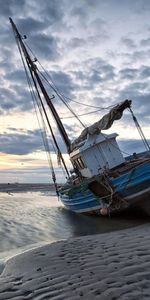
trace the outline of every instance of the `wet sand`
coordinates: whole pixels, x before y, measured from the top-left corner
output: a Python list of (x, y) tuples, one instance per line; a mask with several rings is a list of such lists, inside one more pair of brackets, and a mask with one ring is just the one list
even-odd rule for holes
[(33, 299), (37, 300), (48, 299), (72, 299), (105, 299), (110, 300), (121, 299), (125, 300), (130, 299), (150, 299), (150, 225), (145, 224), (136, 227), (119, 231), (108, 233), (69, 239), (65, 241), (61, 241), (28, 251), (9, 260), (6, 265), (0, 278), (0, 299), (14, 299), (18, 300), (27, 299)]

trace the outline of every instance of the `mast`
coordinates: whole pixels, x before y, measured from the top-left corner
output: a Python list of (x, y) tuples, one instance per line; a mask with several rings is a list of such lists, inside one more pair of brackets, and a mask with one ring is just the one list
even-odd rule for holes
[(27, 50), (23, 41), (23, 39), (16, 26), (11, 18), (9, 18), (11, 24), (15, 35), (18, 40), (19, 43), (23, 52), (28, 66), (33, 80), (33, 74), (34, 74), (42, 93), (46, 101), (46, 102), (50, 109), (55, 120), (61, 135), (67, 148), (68, 153), (70, 153), (70, 149), (71, 143), (69, 139), (65, 129), (57, 112), (41, 80), (38, 74), (38, 71)]

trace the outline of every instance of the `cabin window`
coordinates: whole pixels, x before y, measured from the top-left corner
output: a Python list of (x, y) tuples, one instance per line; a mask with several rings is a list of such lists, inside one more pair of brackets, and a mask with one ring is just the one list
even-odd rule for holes
[(82, 170), (82, 166), (79, 158), (78, 157), (77, 162), (80, 170), (81, 168)]
[(76, 163), (79, 169), (84, 169), (85, 167), (83, 160), (81, 158), (77, 158), (76, 161)]
[(81, 165), (83, 170), (85, 167), (85, 165), (81, 157), (79, 158), (80, 162)]
[(76, 158), (75, 163), (76, 166), (79, 170), (80, 168), (80, 166), (77, 159)]

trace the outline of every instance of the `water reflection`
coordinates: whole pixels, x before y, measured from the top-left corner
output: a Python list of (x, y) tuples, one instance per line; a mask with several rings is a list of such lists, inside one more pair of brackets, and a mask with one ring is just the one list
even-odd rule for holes
[(145, 216), (138, 216), (140, 215), (133, 213), (135, 212), (121, 214), (121, 215), (109, 217), (92, 216), (80, 215), (77, 214), (66, 210), (65, 208), (61, 208), (59, 212), (63, 214), (63, 218), (68, 221), (68, 225), (71, 231), (71, 236), (75, 236), (88, 235), (102, 233), (118, 230), (124, 229), (135, 226), (140, 225), (144, 223), (149, 222), (149, 218)]
[(21, 192), (11, 194), (4, 193), (0, 193), (0, 241), (1, 239), (0, 248), (1, 258), (11, 256), (25, 249), (29, 249), (47, 243), (71, 237), (95, 234), (107, 232), (115, 230), (119, 230), (149, 222), (149, 218), (136, 216), (132, 214), (108, 218), (104, 217), (79, 215), (69, 211), (62, 207), (61, 203), (57, 201), (57, 198), (50, 192)]

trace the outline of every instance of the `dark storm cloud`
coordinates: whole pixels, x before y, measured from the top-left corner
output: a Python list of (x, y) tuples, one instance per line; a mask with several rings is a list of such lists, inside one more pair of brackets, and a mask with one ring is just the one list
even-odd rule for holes
[(58, 72), (52, 71), (50, 74), (53, 81), (58, 90), (61, 94), (63, 94), (68, 97), (71, 97), (72, 92), (75, 91), (77, 85), (74, 83), (70, 75), (62, 71), (56, 71)]
[(11, 14), (12, 13), (10, 0), (5, 0), (7, 1), (0, 0), (0, 9), (1, 7), (0, 11), (0, 15), (5, 16), (10, 16)]
[(127, 37), (123, 37), (121, 40), (121, 43), (127, 47), (128, 48), (132, 48), (130, 49), (136, 48), (136, 45), (134, 41), (133, 40), (133, 39)]
[(12, 99), (15, 99), (15, 93), (11, 90), (10, 90), (7, 88), (0, 88), (0, 107), (4, 114), (6, 109), (7, 110), (14, 108), (12, 107), (14, 107), (14, 103), (13, 103)]
[(17, 26), (22, 35), (29, 35), (34, 33), (35, 32), (40, 31), (40, 32), (45, 28), (47, 28), (47, 24), (42, 21), (35, 19), (31, 17), (27, 17), (29, 18), (20, 18), (17, 22)]
[(25, 134), (14, 133), (6, 134), (0, 134), (0, 152), (9, 154), (22, 155), (28, 154), (33, 152), (35, 151), (39, 151), (43, 150), (41, 135), (39, 130), (34, 130), (36, 131), (27, 131), (27, 133)]
[[(58, 59), (61, 59), (62, 40), (66, 49), (66, 40), (67, 42), (67, 51), (76, 50), (85, 49), (85, 58), (90, 41), (97, 45), (100, 36), (104, 36), (109, 37), (108, 24), (106, 16), (101, 13), (101, 8), (106, 8), (114, 10), (118, 7), (119, 12), (126, 7), (134, 9), (141, 6), (140, 0), (135, 3), (130, 3), (133, 1), (124, 1), (123, 7), (117, 0), (109, 1), (107, 0), (105, 4), (97, 0), (80, 1), (70, 2), (66, 0), (54, 0), (52, 1), (46, 0), (42, 2), (30, 0), (22, 1), (13, 0), (7, 1), (0, 1), (4, 17), (15, 16), (14, 20), (22, 34), (26, 34), (31, 47), (40, 60), (41, 56), (45, 61), (59, 63)], [(78, 62), (74, 64), (75, 70), (69, 66), (70, 73), (64, 68), (62, 72), (59, 71), (51, 72), (52, 79), (61, 93), (70, 97), (77, 92), (82, 90), (95, 92), (96, 89), (100, 87), (107, 91), (113, 82), (117, 79), (115, 61), (114, 65), (98, 57), (91, 59), (86, 59), (80, 63), (80, 56)], [(9, 88), (1, 91), (1, 109), (13, 111), (13, 109), (24, 110), (30, 110), (33, 103), (29, 100), (30, 96), (26, 89), (26, 82), (23, 84), (25, 78), (19, 66), (17, 70), (12, 68), (15, 60), (12, 54), (15, 46), (15, 41), (12, 42), (13, 37), (10, 26), (7, 21), (7, 29), (3, 28), (3, 36), (0, 36), (5, 47), (0, 50), (3, 58), (1, 66), (7, 73), (4, 79), (9, 81)], [(142, 81), (149, 77), (149, 68), (145, 66), (136, 72), (138, 69), (131, 64), (130, 67), (123, 67), (119, 74), (118, 81), (124, 79), (137, 81), (137, 84), (129, 85), (119, 91), (116, 83), (116, 88), (118, 95), (115, 99), (135, 98), (140, 97), (143, 90), (147, 88)], [(150, 51), (144, 51), (139, 48), (138, 51), (134, 51), (137, 43), (124, 32), (120, 44), (127, 47), (128, 52), (122, 56), (122, 66), (124, 63), (124, 58), (134, 61), (139, 61), (149, 57)], [(140, 44), (148, 42), (148, 38), (143, 39)], [(144, 93), (146, 102), (148, 94), (147, 89)], [(108, 99), (100, 97), (100, 102), (103, 98), (103, 103), (108, 101)], [(63, 32), (64, 35), (62, 39), (59, 29)], [(80, 34), (80, 28), (82, 29), (84, 34)], [(14, 54), (18, 53), (16, 47)], [(16, 17), (14, 14), (16, 8)], [(145, 0), (144, 4), (146, 8)], [(58, 65), (56, 67), (58, 71)]]
[(60, 0), (55, 0), (51, 1), (47, 0), (44, 0), (41, 7), (41, 5), (38, 5), (38, 7), (39, 13), (42, 18), (44, 18), (46, 24), (49, 25), (53, 25), (57, 22), (60, 23), (58, 22), (62, 21), (63, 17), (65, 14), (67, 9), (67, 5), (66, 1)]
[(81, 81), (81, 89), (89, 89), (93, 90), (94, 88), (102, 83), (105, 83), (109, 81), (110, 80), (114, 80), (116, 75), (115, 72), (115, 67), (106, 61), (99, 58), (94, 58), (96, 59), (89, 59), (84, 61), (81, 69), (79, 66), (79, 71), (72, 71), (76, 79)]
[(4, 17), (10, 17), (14, 12), (16, 13), (21, 9), (23, 9), (26, 1), (24, 0), (4, 0), (6, 1), (0, 0), (0, 15), (2, 15)]
[(4, 114), (12, 113), (13, 110), (18, 111), (28, 111), (32, 109), (33, 107), (31, 96), (28, 90), (22, 86), (13, 85), (12, 88), (0, 88), (0, 106), (2, 114), (6, 115)]
[[(4, 78), (8, 79), (9, 81), (9, 85), (10, 85), (9, 89), (7, 88), (0, 88), (0, 106), (3, 112), (3, 114), (8, 113), (13, 111), (11, 110), (20, 111), (18, 110), (25, 111), (29, 111), (33, 108), (33, 104), (31, 95), (29, 91), (28, 86), (25, 75), (25, 72), (21, 70), (15, 70), (17, 71), (9, 72)], [(54, 71), (50, 73), (54, 83), (55, 84), (56, 82), (56, 85), (60, 93), (68, 97), (71, 97), (73, 92), (76, 90), (77, 86), (73, 81), (70, 75), (64, 72), (59, 71), (54, 73)], [(49, 95), (55, 94), (52, 88), (48, 89)], [(54, 104), (57, 104), (58, 101), (57, 96), (55, 100), (54, 99)]]
[(11, 71), (4, 76), (6, 77), (3, 77), (7, 80), (10, 80), (10, 82), (14, 82), (16, 83), (21, 82), (26, 83), (26, 76), (24, 70), (21, 70), (17, 69), (19, 70)]
[(149, 37), (146, 39), (142, 39), (140, 43), (140, 45), (146, 47), (144, 46), (149, 47), (150, 45), (150, 38)]
[(135, 98), (134, 105), (136, 109), (136, 114), (140, 119), (143, 124), (146, 125), (146, 124), (149, 125), (150, 108), (150, 92), (146, 92), (148, 93), (143, 93), (135, 95)]
[(92, 70), (98, 70), (98, 71), (103, 73), (105, 77), (109, 79), (114, 77), (115, 76), (114, 69), (115, 71), (115, 67), (114, 66), (110, 64), (106, 61), (100, 58), (93, 58), (95, 59), (90, 59), (86, 61), (85, 62), (91, 71)]
[[(120, 79), (124, 79), (131, 80), (132, 82), (139, 79), (142, 80), (140, 79), (144, 80), (150, 77), (150, 67), (148, 66), (141, 66), (138, 68), (125, 68), (119, 71), (118, 76), (119, 74)], [(140, 87), (140, 81), (139, 84), (136, 86), (137, 88)], [(144, 87), (143, 84), (142, 87)], [(135, 84), (134, 85), (135, 87)]]
[[(26, 17), (22, 17), (22, 13), (18, 19), (18, 15), (13, 19), (22, 35), (26, 34), (28, 38), (30, 46), (37, 56), (43, 58), (48, 61), (54, 61), (60, 57), (59, 40), (58, 34), (53, 30), (55, 23), (58, 26), (66, 24), (68, 20), (65, 24), (65, 17), (69, 15), (68, 1), (49, 1), (45, 0), (41, 6), (39, 2), (31, 1), (20, 1), (19, 3), (15, 0), (10, 1), (6, 1), (7, 6), (2, 2), (3, 15), (8, 16), (8, 14), (13, 17), (13, 14), (17, 5), (16, 12), (25, 12)], [(7, 73), (4, 78), (9, 81), (9, 90), (2, 93), (1, 100), (2, 98), (1, 107), (4, 110), (8, 110), (17, 109), (17, 105), (19, 110), (30, 110), (33, 106), (25, 99), (30, 97), (27, 93), (24, 85), (22, 88), (22, 92), (18, 85), (25, 82), (25, 76), (23, 75), (23, 71), (13, 69), (15, 61), (12, 53), (15, 46), (15, 53), (17, 50), (11, 31), (10, 24), (3, 31), (4, 34), (3, 39), (4, 45), (8, 45), (4, 49), (3, 47), (2, 52), (4, 56), (1, 66)], [(52, 77), (57, 86), (59, 87), (59, 91), (70, 97), (74, 90), (78, 88), (77, 84), (73, 83), (71, 78), (67, 72), (53, 72)], [(88, 17), (89, 11), (89, 6), (87, 9), (78, 2), (78, 5), (74, 4), (71, 5), (72, 9), (72, 13), (76, 18), (78, 14), (81, 19), (84, 13), (86, 16), (86, 25), (91, 24), (89, 28), (92, 27), (96, 29), (98, 27), (99, 35), (102, 30), (104, 31), (105, 23), (100, 17), (93, 20), (89, 21)], [(105, 80), (108, 80), (114, 76), (113, 70), (103, 65), (103, 70), (100, 71), (93, 68), (88, 76), (87, 85), (89, 86), (93, 86)], [(70, 42), (70, 48), (81, 47), (84, 43), (84, 39), (75, 37)], [(47, 35), (45, 29), (49, 28), (49, 32)], [(91, 40), (95, 37), (90, 36)], [(7, 39), (9, 35), (11, 39)], [(57, 37), (54, 36), (56, 33)]]
[[(50, 33), (47, 35), (44, 33), (42, 33), (42, 30), (47, 27), (46, 23), (36, 20), (32, 18), (29, 18), (25, 19), (21, 19), (17, 22), (17, 26), (19, 30), (23, 36), (26, 35), (28, 39), (24, 41), (28, 43), (26, 44), (30, 44), (30, 47), (35, 54), (36, 57), (36, 55), (40, 56), (37, 58), (44, 58), (49, 61), (54, 60), (59, 57), (59, 52), (58, 48), (57, 41)], [(15, 43), (13, 39), (13, 44), (11, 40), (11, 42), (14, 47)]]
[[(1, 153), (17, 155), (24, 155), (29, 154), (33, 152), (44, 151), (46, 151), (44, 147), (43, 136), (42, 132), (44, 132), (40, 129), (32, 130), (17, 129), (16, 129), (12, 127), (8, 128), (9, 130), (9, 134), (8, 131), (3, 133), (4, 134), (0, 134), (0, 151)], [(63, 153), (67, 153), (66, 147), (63, 140), (58, 132), (56, 130), (55, 137), (60, 148), (62, 152)], [(54, 149), (52, 145), (50, 136), (48, 135), (47, 135), (49, 146), (51, 152), (54, 152)], [(69, 132), (69, 125), (66, 129), (68, 133)], [(73, 132), (73, 130), (71, 132), (71, 127), (70, 126), (70, 132), (74, 133)]]
[(135, 12), (136, 13), (141, 14), (139, 15), (144, 14), (148, 12), (149, 12), (150, 8), (150, 1), (148, 0), (137, 0), (133, 2), (134, 3), (130, 2), (133, 4), (133, 9)]
[[(9, 74), (10, 71), (14, 69), (14, 65), (12, 61), (11, 63), (9, 59), (9, 62), (8, 62), (4, 59), (0, 62), (0, 66), (1, 70), (4, 74)], [(8, 56), (10, 53), (9, 51), (9, 53)], [(3, 75), (5, 76), (7, 75)]]
[(87, 13), (87, 9), (83, 9), (85, 8), (81, 5), (77, 5), (77, 7), (75, 4), (75, 7), (73, 7), (70, 13), (71, 17), (79, 18), (77, 19), (83, 22), (85, 22), (86, 19), (88, 14)]
[(149, 49), (147, 50), (141, 50), (135, 51), (131, 53), (126, 54), (126, 57), (130, 58), (128, 59), (131, 60), (131, 63), (134, 63), (139, 61), (140, 62), (144, 61), (145, 59), (149, 59), (150, 55), (150, 51)]
[(29, 18), (20, 18), (17, 22), (17, 26), (19, 30), (23, 36), (26, 35), (27, 37), (27, 43), (30, 42), (30, 47), (31, 45), (32, 50), (34, 50), (36, 54), (41, 55), (39, 56), (48, 60), (53, 60), (59, 57), (57, 42), (55, 37), (49, 32), (49, 34), (44, 33), (43, 30), (48, 28), (49, 23), (45, 22), (45, 20), (41, 19), (43, 20), (36, 19), (32, 17), (27, 17)]
[[(76, 23), (80, 24), (80, 26), (88, 29), (89, 31), (91, 27), (95, 32), (95, 30), (100, 32), (98, 33), (101, 34), (103, 30), (103, 34), (104, 33), (106, 29), (106, 24), (105, 20), (100, 17), (98, 13), (98, 16), (94, 10), (95, 18), (89, 18), (89, 15), (91, 11), (91, 4), (88, 5), (83, 2), (79, 1), (81, 2), (75, 2), (70, 12), (70, 16)], [(97, 2), (97, 9), (100, 8), (101, 5)]]
[(117, 98), (119, 102), (119, 99), (131, 99), (132, 101), (132, 107), (134, 112), (138, 118), (141, 124), (147, 126), (145, 125), (149, 124), (150, 106), (150, 91), (149, 84), (148, 82), (136, 81), (138, 82), (130, 83), (123, 88), (122, 90), (118, 90), (118, 94)]
[(59, 52), (57, 43), (56, 39), (52, 36), (51, 35), (47, 36), (46, 34), (34, 33), (36, 34), (32, 35), (32, 49), (35, 53), (36, 54), (41, 57), (49, 61), (52, 61), (58, 59), (59, 55)]
[[(129, 98), (131, 95), (131, 99), (133, 97), (135, 97), (140, 94), (142, 95), (143, 94), (144, 96), (144, 89), (146, 92), (146, 90), (149, 86), (150, 85), (146, 82), (138, 81), (134, 82), (132, 82), (127, 85), (122, 89), (119, 91), (120, 95), (124, 96), (126, 95), (125, 99), (126, 98)], [(124, 98), (123, 96), (122, 98)]]
[(129, 79), (133, 80), (131, 79), (135, 79), (137, 78), (139, 73), (138, 74), (138, 69), (134, 68), (127, 68), (120, 70), (119, 74), (122, 80), (123, 79), (127, 79), (131, 80)]
[(75, 49), (75, 48), (79, 48), (85, 46), (86, 43), (85, 39), (74, 37), (76, 38), (71, 39), (68, 44), (69, 47)]
[[(105, 0), (105, 4), (108, 5), (110, 5), (110, 9), (111, 8), (118, 11), (118, 13), (125, 13), (123, 12), (127, 11), (129, 15), (129, 13), (133, 14), (133, 13), (137, 15), (146, 14), (144, 13), (149, 12), (150, 7), (150, 3), (149, 0), (135, 0), (133, 1), (129, 0), (125, 0), (118, 2), (118, 0)], [(128, 16), (127, 14), (126, 19), (128, 22)], [(94, 2), (91, 0), (89, 0), (89, 2)]]
[[(122, 150), (129, 154), (138, 153), (146, 151), (146, 149), (141, 139), (137, 139), (131, 140), (123, 139), (125, 140), (118, 140), (118, 143), (121, 149)], [(150, 144), (150, 140), (147, 140), (149, 144)]]
[[(41, 16), (38, 17), (38, 11), (40, 8), (46, 11), (46, 0), (41, 7), (38, 2), (36, 5), (35, 1), (17, 1), (13, 0), (7, 1), (1, 1), (1, 10), (5, 19), (5, 27), (3, 24), (0, 30), (1, 47), (0, 50), (1, 61), (0, 63), (1, 69), (5, 72), (4, 78), (10, 83), (12, 96), (10, 93), (10, 88), (8, 91), (10, 98), (8, 98), (8, 105), (6, 104), (7, 100), (5, 97), (5, 109), (15, 107), (14, 103), (18, 103), (14, 100), (12, 105), (10, 102), (13, 97), (16, 93), (16, 98), (21, 98), (21, 94), (24, 99), (24, 89), (20, 95), (17, 94), (15, 89), (13, 92), (13, 85), (16, 79), (16, 84), (26, 82), (25, 76), (23, 75), (23, 71), (17, 70), (15, 64), (14, 53), (19, 54), (15, 43), (14, 38), (8, 18), (8, 14), (13, 17), (13, 13), (16, 8), (16, 14), (14, 18), (14, 22), (16, 23), (18, 28), (22, 35), (26, 34), (30, 40), (32, 38), (31, 48), (33, 49), (38, 56), (43, 58), (49, 61), (53, 61), (59, 57), (59, 53), (56, 39), (49, 33), (49, 36), (42, 32), (46, 28), (47, 30), (49, 23), (45, 22), (45, 18), (41, 20)], [(60, 18), (59, 8), (56, 2), (52, 1), (54, 3), (48, 4), (47, 2), (47, 15), (50, 7), (55, 19)], [(24, 10), (26, 18), (22, 17), (18, 18), (18, 12), (20, 8), (21, 14)], [(3, 99), (2, 107), (4, 108), (4, 101)], [(0, 97), (4, 99), (4, 95), (4, 94)], [(31, 9), (30, 13), (28, 17), (28, 14), (30, 9)], [(31, 14), (33, 15), (31, 18)], [(5, 96), (7, 96), (6, 92)], [(23, 108), (23, 110), (27, 108)], [(24, 103), (24, 101), (21, 102)]]
[(141, 69), (140, 75), (141, 79), (143, 79), (150, 78), (150, 67), (146, 66), (143, 66)]

